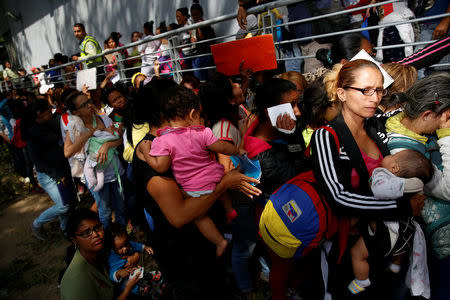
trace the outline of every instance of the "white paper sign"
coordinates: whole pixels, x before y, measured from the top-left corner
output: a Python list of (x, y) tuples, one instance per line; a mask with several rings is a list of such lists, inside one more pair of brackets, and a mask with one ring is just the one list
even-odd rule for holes
[(291, 119), (296, 120), (296, 118), (291, 104), (289, 103), (284, 103), (286, 104), (275, 105), (277, 106), (270, 107), (267, 109), (270, 120), (272, 125), (280, 131), (284, 133), (289, 134), (293, 133), (295, 131), (295, 127), (291, 130), (287, 130), (276, 127), (276, 123), (278, 116), (283, 115), (287, 113), (291, 118)]
[(120, 74), (117, 72), (115, 76), (114, 76), (109, 80), (113, 83), (111, 84), (114, 84), (120, 80)]
[(361, 59), (370, 61), (376, 64), (379, 69), (381, 72), (384, 78), (383, 88), (385, 89), (389, 87), (394, 81), (394, 80), (381, 66), (377, 61), (364, 50), (360, 50), (350, 61), (356, 60), (357, 59)]
[(82, 70), (78, 71), (77, 74), (76, 86), (77, 90), (82, 91), (82, 88), (84, 84), (91, 90), (97, 88), (96, 74), (97, 72), (96, 68), (89, 68), (91, 69)]

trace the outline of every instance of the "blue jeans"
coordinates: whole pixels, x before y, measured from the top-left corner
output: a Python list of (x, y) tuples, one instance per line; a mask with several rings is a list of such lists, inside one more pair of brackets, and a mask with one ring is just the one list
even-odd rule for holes
[[(420, 30), (419, 41), (431, 41), (434, 30), (437, 25), (436, 23), (434, 24), (420, 24)], [(450, 70), (450, 66), (446, 66), (444, 67), (440, 67), (432, 68), (430, 71), (430, 68), (423, 68), (419, 70), (418, 71), (418, 78), (420, 79), (424, 77), (433, 71), (433, 69), (436, 71), (448, 71)], [(439, 61), (438, 64), (449, 63), (450, 63), (450, 54), (448, 54)], [(415, 48), (415, 51), (426, 47), (430, 45), (420, 45)]]
[(53, 220), (59, 218), (60, 222), (60, 226), (63, 231), (65, 230), (67, 221), (67, 216), (70, 206), (69, 204), (64, 204), (63, 199), (58, 188), (57, 183), (53, 178), (44, 173), (38, 172), (36, 171), (38, 181), (47, 194), (48, 194), (53, 201), (54, 205), (43, 212), (34, 220), (34, 224), (39, 227), (41, 227), (45, 223)]
[[(98, 193), (99, 198), (97, 202), (99, 217), (102, 224), (106, 228), (111, 224), (111, 220), (112, 210), (114, 211), (115, 217), (115, 221), (125, 226), (126, 224), (126, 214), (125, 203), (123, 195), (120, 191), (118, 180), (112, 181), (114, 182), (105, 183), (102, 189)], [(121, 181), (124, 182), (124, 180)]]
[[(289, 60), (285, 61), (285, 66), (286, 72), (292, 71), (296, 71), (300, 73), (302, 73), (302, 66), (304, 61), (303, 57), (302, 59), (294, 60)], [(300, 57), (302, 54), (301, 50), (297, 43), (293, 43), (292, 46), (292, 50), (290, 50), (286, 49), (283, 53), (286, 58)]]
[[(200, 57), (197, 57), (192, 60), (192, 67), (193, 69), (207, 67), (211, 65), (211, 56), (204, 56)], [(209, 69), (205, 69), (207, 70), (194, 70), (194, 76), (201, 81), (207, 80), (208, 79), (208, 75)]]
[(253, 287), (252, 278), (249, 262), (256, 245), (257, 235), (257, 227), (255, 223), (255, 209), (254, 204), (238, 204), (235, 208), (237, 212), (237, 216), (232, 223), (232, 233), (233, 237), (232, 244), (232, 269), (238, 288), (245, 293), (251, 291)]

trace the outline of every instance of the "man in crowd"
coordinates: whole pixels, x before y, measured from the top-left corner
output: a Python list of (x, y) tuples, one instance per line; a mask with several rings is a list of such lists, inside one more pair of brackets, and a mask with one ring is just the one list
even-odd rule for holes
[[(100, 46), (98, 42), (91, 36), (87, 35), (84, 25), (80, 23), (76, 23), (73, 28), (74, 34), (76, 38), (80, 41), (79, 48), (80, 46), (80, 57), (84, 59), (101, 53), (102, 51)], [(102, 58), (98, 56), (98, 58), (91, 60), (86, 63), (89, 68), (96, 67), (102, 63)]]

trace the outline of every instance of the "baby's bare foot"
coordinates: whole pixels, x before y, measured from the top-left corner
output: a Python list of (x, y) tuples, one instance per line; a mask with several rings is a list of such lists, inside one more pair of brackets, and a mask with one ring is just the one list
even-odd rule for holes
[(216, 255), (217, 257), (221, 257), (223, 255), (228, 244), (228, 243), (224, 238), (220, 243), (216, 245)]

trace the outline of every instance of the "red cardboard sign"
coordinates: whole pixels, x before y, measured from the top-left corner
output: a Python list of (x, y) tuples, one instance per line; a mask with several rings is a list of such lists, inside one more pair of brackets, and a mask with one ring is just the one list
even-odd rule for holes
[(216, 67), (218, 72), (220, 72), (228, 76), (239, 74), (239, 65), (244, 59), (244, 68), (250, 68), (254, 71), (270, 70), (277, 68), (277, 64), (275, 52), (275, 48), (272, 35), (263, 35), (219, 44), (211, 45), (211, 49)]

